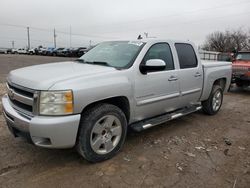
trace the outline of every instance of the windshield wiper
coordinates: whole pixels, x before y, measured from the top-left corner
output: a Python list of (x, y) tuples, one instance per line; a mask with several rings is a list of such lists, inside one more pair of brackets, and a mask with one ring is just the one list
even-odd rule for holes
[(77, 59), (74, 61), (81, 62), (85, 62), (85, 60), (83, 59)]
[(98, 61), (83, 61), (86, 63), (91, 64), (102, 65), (106, 66), (110, 66), (111, 65), (106, 62)]
[(101, 61), (86, 61), (83, 59), (77, 59), (74, 61), (85, 63), (87, 64), (100, 65), (112, 67), (121, 70), (119, 68), (111, 66), (109, 63)]

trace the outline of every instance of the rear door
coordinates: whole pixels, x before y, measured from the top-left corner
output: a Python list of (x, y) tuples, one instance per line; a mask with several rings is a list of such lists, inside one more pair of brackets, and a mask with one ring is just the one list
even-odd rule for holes
[(199, 101), (199, 99), (201, 95), (203, 84), (203, 69), (200, 60), (197, 58), (196, 53), (192, 45), (187, 43), (175, 43), (175, 46), (178, 58), (180, 68), (179, 72), (180, 84), (181, 93), (181, 97), (180, 101), (183, 106)]

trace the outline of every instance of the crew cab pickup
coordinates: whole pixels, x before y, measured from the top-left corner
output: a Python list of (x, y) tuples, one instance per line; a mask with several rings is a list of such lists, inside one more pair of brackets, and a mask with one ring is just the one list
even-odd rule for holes
[(149, 41), (114, 41), (101, 43), (75, 61), (54, 63), (32, 66), (11, 71), (7, 78), (8, 93), (2, 99), (3, 111), (8, 127), (14, 136), (26, 136), (37, 146), (48, 148), (65, 148), (76, 147), (77, 152), (90, 162), (99, 162), (113, 157), (123, 146), (128, 128), (137, 131), (141, 131), (202, 109), (206, 113), (210, 115), (216, 114), (222, 105), (223, 97), (223, 92), (227, 90), (231, 82), (232, 66), (230, 62), (201, 62), (197, 50), (193, 44), (188, 42), (167, 40), (153, 40)]
[(233, 70), (232, 82), (237, 84), (236, 85), (239, 87), (245, 87), (250, 86), (250, 51), (239, 51), (241, 52), (237, 52), (236, 56), (233, 62), (232, 70)]

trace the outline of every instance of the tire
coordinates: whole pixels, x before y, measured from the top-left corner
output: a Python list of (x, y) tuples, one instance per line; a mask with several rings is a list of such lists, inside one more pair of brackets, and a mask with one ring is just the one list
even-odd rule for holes
[(223, 100), (223, 91), (220, 85), (214, 85), (210, 94), (209, 98), (205, 101), (202, 102), (203, 112), (209, 115), (215, 115), (220, 110)]
[(122, 110), (116, 106), (109, 104), (98, 104), (84, 112), (80, 122), (77, 141), (76, 146), (78, 153), (88, 161), (94, 163), (104, 161), (111, 158), (117, 154), (120, 150), (124, 144), (127, 132), (127, 121), (125, 116)]
[(237, 87), (243, 87), (243, 83), (238, 81), (239, 82), (235, 82)]

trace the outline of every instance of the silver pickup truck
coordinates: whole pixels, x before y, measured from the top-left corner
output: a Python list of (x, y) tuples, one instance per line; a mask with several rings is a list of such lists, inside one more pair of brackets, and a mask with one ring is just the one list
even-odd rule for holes
[(48, 148), (68, 148), (75, 147), (84, 158), (92, 162), (99, 162), (113, 157), (123, 146), (128, 128), (138, 132), (202, 109), (205, 113), (212, 115), (218, 112), (222, 104), (223, 92), (228, 90), (231, 80), (231, 62), (200, 62), (197, 50), (192, 43), (180, 41), (164, 40), (153, 40), (151, 41), (114, 41), (101, 43), (75, 61), (54, 63), (32, 66), (11, 71), (7, 78), (8, 93), (2, 99), (3, 111), (8, 127), (14, 136), (24, 136), (37, 146)]

